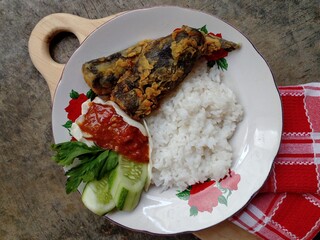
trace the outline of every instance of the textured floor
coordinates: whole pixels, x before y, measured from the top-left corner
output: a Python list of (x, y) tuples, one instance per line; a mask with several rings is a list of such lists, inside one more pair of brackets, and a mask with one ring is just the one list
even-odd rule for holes
[[(101, 18), (122, 11), (159, 5), (176, 5), (193, 8), (212, 14), (230, 23), (248, 37), (269, 63), (277, 83), (283, 85), (320, 81), (320, 11), (318, 1), (271, 1), (267, 0), (257, 1), (246, 0), (242, 1), (223, 0), (219, 1), (187, 1), (183, 0), (173, 1), (160, 0), (144, 1), (140, 0), (126, 1), (92, 0), (88, 1), (30, 0), (26, 1), (12, 0), (0, 0), (0, 145), (0, 239), (142, 239), (146, 240), (175, 239), (197, 239), (191, 233), (175, 236), (153, 236), (124, 229), (92, 214), (83, 207), (78, 194), (66, 195), (64, 189), (65, 178), (62, 169), (51, 160), (50, 145), (53, 141), (51, 129), (51, 105), (48, 87), (40, 74), (34, 67), (29, 57), (27, 45), (30, 33), (37, 22), (46, 15), (58, 12), (65, 12), (88, 18)], [(51, 49), (52, 55), (57, 61), (66, 62), (79, 43), (71, 34), (61, 34)]]

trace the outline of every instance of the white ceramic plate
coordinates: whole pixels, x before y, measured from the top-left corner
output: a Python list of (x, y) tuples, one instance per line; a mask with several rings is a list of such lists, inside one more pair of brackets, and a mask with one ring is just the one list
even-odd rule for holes
[[(267, 64), (248, 39), (233, 27), (213, 16), (194, 10), (167, 6), (132, 11), (117, 17), (99, 28), (89, 36), (72, 56), (66, 66), (56, 92), (53, 107), (53, 135), (56, 143), (66, 141), (70, 139), (68, 132), (62, 126), (67, 120), (64, 108), (68, 105), (70, 89), (86, 93), (88, 88), (82, 77), (81, 67), (84, 62), (119, 51), (143, 39), (160, 37), (168, 34), (174, 29), (183, 25), (195, 27), (207, 26), (208, 30), (217, 33), (222, 33), (224, 38), (240, 43), (243, 47), (227, 57), (229, 68), (225, 73), (225, 83), (234, 91), (244, 108), (245, 113), (243, 121), (239, 124), (236, 132), (231, 141), (234, 150), (234, 154), (232, 170), (235, 174), (228, 183), (211, 186), (202, 191), (200, 195), (192, 194), (183, 200), (176, 195), (178, 189), (173, 189), (163, 192), (154, 186), (144, 194), (138, 207), (132, 213), (118, 212), (106, 215), (109, 219), (131, 229), (162, 234), (169, 234), (200, 230), (216, 224), (226, 219), (244, 207), (264, 183), (270, 171), (272, 163), (277, 153), (280, 143), (282, 128), (282, 112), (280, 98), (271, 72)], [(199, 202), (199, 206), (189, 206), (190, 201)]]

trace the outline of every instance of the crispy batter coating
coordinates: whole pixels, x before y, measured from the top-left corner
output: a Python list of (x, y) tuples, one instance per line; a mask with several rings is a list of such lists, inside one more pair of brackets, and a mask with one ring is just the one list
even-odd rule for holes
[(198, 30), (187, 26), (182, 26), (182, 28), (176, 29), (168, 36), (153, 40), (145, 40), (120, 52), (115, 53), (109, 56), (93, 60), (83, 64), (82, 70), (85, 81), (95, 93), (115, 102), (129, 115), (134, 119), (139, 120), (148, 115), (159, 106), (159, 101), (169, 92), (181, 83), (192, 69), (197, 60), (202, 56), (211, 55), (216, 51), (223, 49), (230, 51), (239, 48), (238, 44), (216, 37), (204, 34)]

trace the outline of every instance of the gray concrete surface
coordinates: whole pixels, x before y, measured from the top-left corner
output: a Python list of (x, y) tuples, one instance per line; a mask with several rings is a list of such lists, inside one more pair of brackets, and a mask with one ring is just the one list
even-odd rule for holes
[[(142, 239), (146, 240), (175, 239), (197, 239), (191, 234), (183, 234), (175, 236), (156, 236), (130, 231), (94, 215), (84, 208), (78, 194), (66, 195), (64, 189), (65, 179), (63, 170), (51, 160), (50, 145), (53, 141), (51, 129), (51, 105), (48, 87), (40, 74), (33, 66), (29, 57), (27, 45), (30, 33), (38, 21), (45, 16), (52, 13), (65, 12), (88, 18), (99, 18), (123, 11), (160, 5), (175, 5), (197, 9), (214, 15), (230, 23), (248, 37), (269, 63), (278, 85), (288, 85), (320, 81), (320, 16), (319, 1), (315, 0), (289, 1), (250, 0), (236, 1), (226, 0), (214, 1), (154, 0), (150, 1), (138, 0), (129, 1), (91, 0), (60, 1), (56, 0), (0, 0), (0, 150), (0, 239)], [(66, 62), (77, 46), (77, 40), (67, 34), (65, 40), (56, 40), (56, 46), (52, 46), (52, 54), (59, 62)]]

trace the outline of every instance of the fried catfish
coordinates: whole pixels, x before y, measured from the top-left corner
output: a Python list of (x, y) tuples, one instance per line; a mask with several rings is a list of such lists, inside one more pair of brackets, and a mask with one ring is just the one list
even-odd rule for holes
[(115, 102), (130, 116), (134, 119), (139, 120), (148, 115), (159, 106), (159, 102), (166, 94), (174, 89), (181, 83), (192, 69), (198, 59), (202, 56), (210, 56), (222, 49), (229, 52), (238, 48), (238, 44), (223, 39), (212, 35), (207, 35), (196, 29), (187, 26), (183, 26), (175, 30), (168, 36), (153, 40), (144, 40), (122, 51), (113, 54), (107, 57), (103, 57), (84, 63), (82, 69), (84, 78), (89, 87), (98, 95), (103, 96), (107, 99)]

